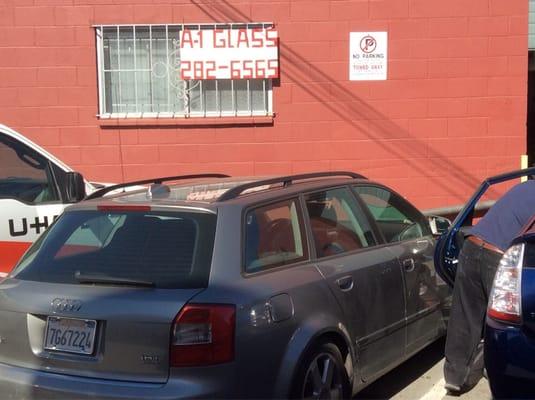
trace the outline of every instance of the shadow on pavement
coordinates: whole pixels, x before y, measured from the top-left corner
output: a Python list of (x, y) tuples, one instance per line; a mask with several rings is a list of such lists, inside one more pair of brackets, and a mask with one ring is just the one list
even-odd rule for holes
[(419, 378), (441, 360), (444, 356), (445, 337), (437, 341), (418, 353), (402, 364), (358, 393), (354, 398), (359, 400), (368, 399), (388, 399), (393, 397), (399, 392)]

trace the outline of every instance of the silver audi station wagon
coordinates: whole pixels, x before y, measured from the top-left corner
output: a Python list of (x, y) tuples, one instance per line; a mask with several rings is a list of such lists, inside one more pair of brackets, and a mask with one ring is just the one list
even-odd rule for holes
[[(215, 174), (160, 178), (104, 188), (71, 207), (38, 239), (0, 286), (0, 394), (2, 398), (148, 398), (152, 399), (264, 397), (343, 398), (353, 394), (445, 333), (445, 315), (450, 299), (447, 287), (434, 271), (433, 256), (435, 243), (427, 218), (391, 189), (351, 172), (326, 172), (271, 178), (230, 178)], [(117, 193), (119, 189), (138, 185), (148, 187)]]

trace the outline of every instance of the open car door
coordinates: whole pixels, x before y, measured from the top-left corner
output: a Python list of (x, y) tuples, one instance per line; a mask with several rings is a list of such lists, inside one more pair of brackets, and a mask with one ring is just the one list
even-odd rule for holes
[(490, 177), (484, 180), (457, 216), (449, 228), (439, 239), (437, 243), (434, 258), (436, 271), (449, 286), (453, 287), (458, 263), (458, 257), (464, 237), (461, 228), (467, 226), (471, 226), (474, 216), (476, 205), (481, 198), (489, 188), (493, 185), (526, 176), (531, 176), (535, 175), (535, 167), (518, 170)]

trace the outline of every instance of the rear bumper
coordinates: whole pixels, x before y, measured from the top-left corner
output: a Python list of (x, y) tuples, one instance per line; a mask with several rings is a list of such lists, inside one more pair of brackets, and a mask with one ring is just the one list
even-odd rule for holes
[(189, 369), (185, 371), (180, 371), (181, 378), (172, 377), (164, 384), (139, 383), (78, 377), (50, 373), (0, 364), (0, 398), (5, 399), (101, 399), (159, 399), (214, 398), (235, 397), (232, 392), (234, 380), (232, 376), (233, 369), (225, 365), (202, 368), (202, 373)]
[(492, 393), (495, 398), (535, 398), (535, 358), (535, 337), (529, 335), (522, 328), (503, 324), (487, 318), (485, 337), (485, 363)]

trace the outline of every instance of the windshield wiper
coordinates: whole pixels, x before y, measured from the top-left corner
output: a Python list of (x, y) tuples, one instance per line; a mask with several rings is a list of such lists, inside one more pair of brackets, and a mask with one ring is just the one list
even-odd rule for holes
[(77, 271), (74, 276), (77, 281), (82, 284), (98, 284), (123, 285), (127, 286), (150, 287), (154, 287), (155, 283), (150, 281), (140, 280), (118, 277), (111, 276), (98, 274), (84, 274)]

